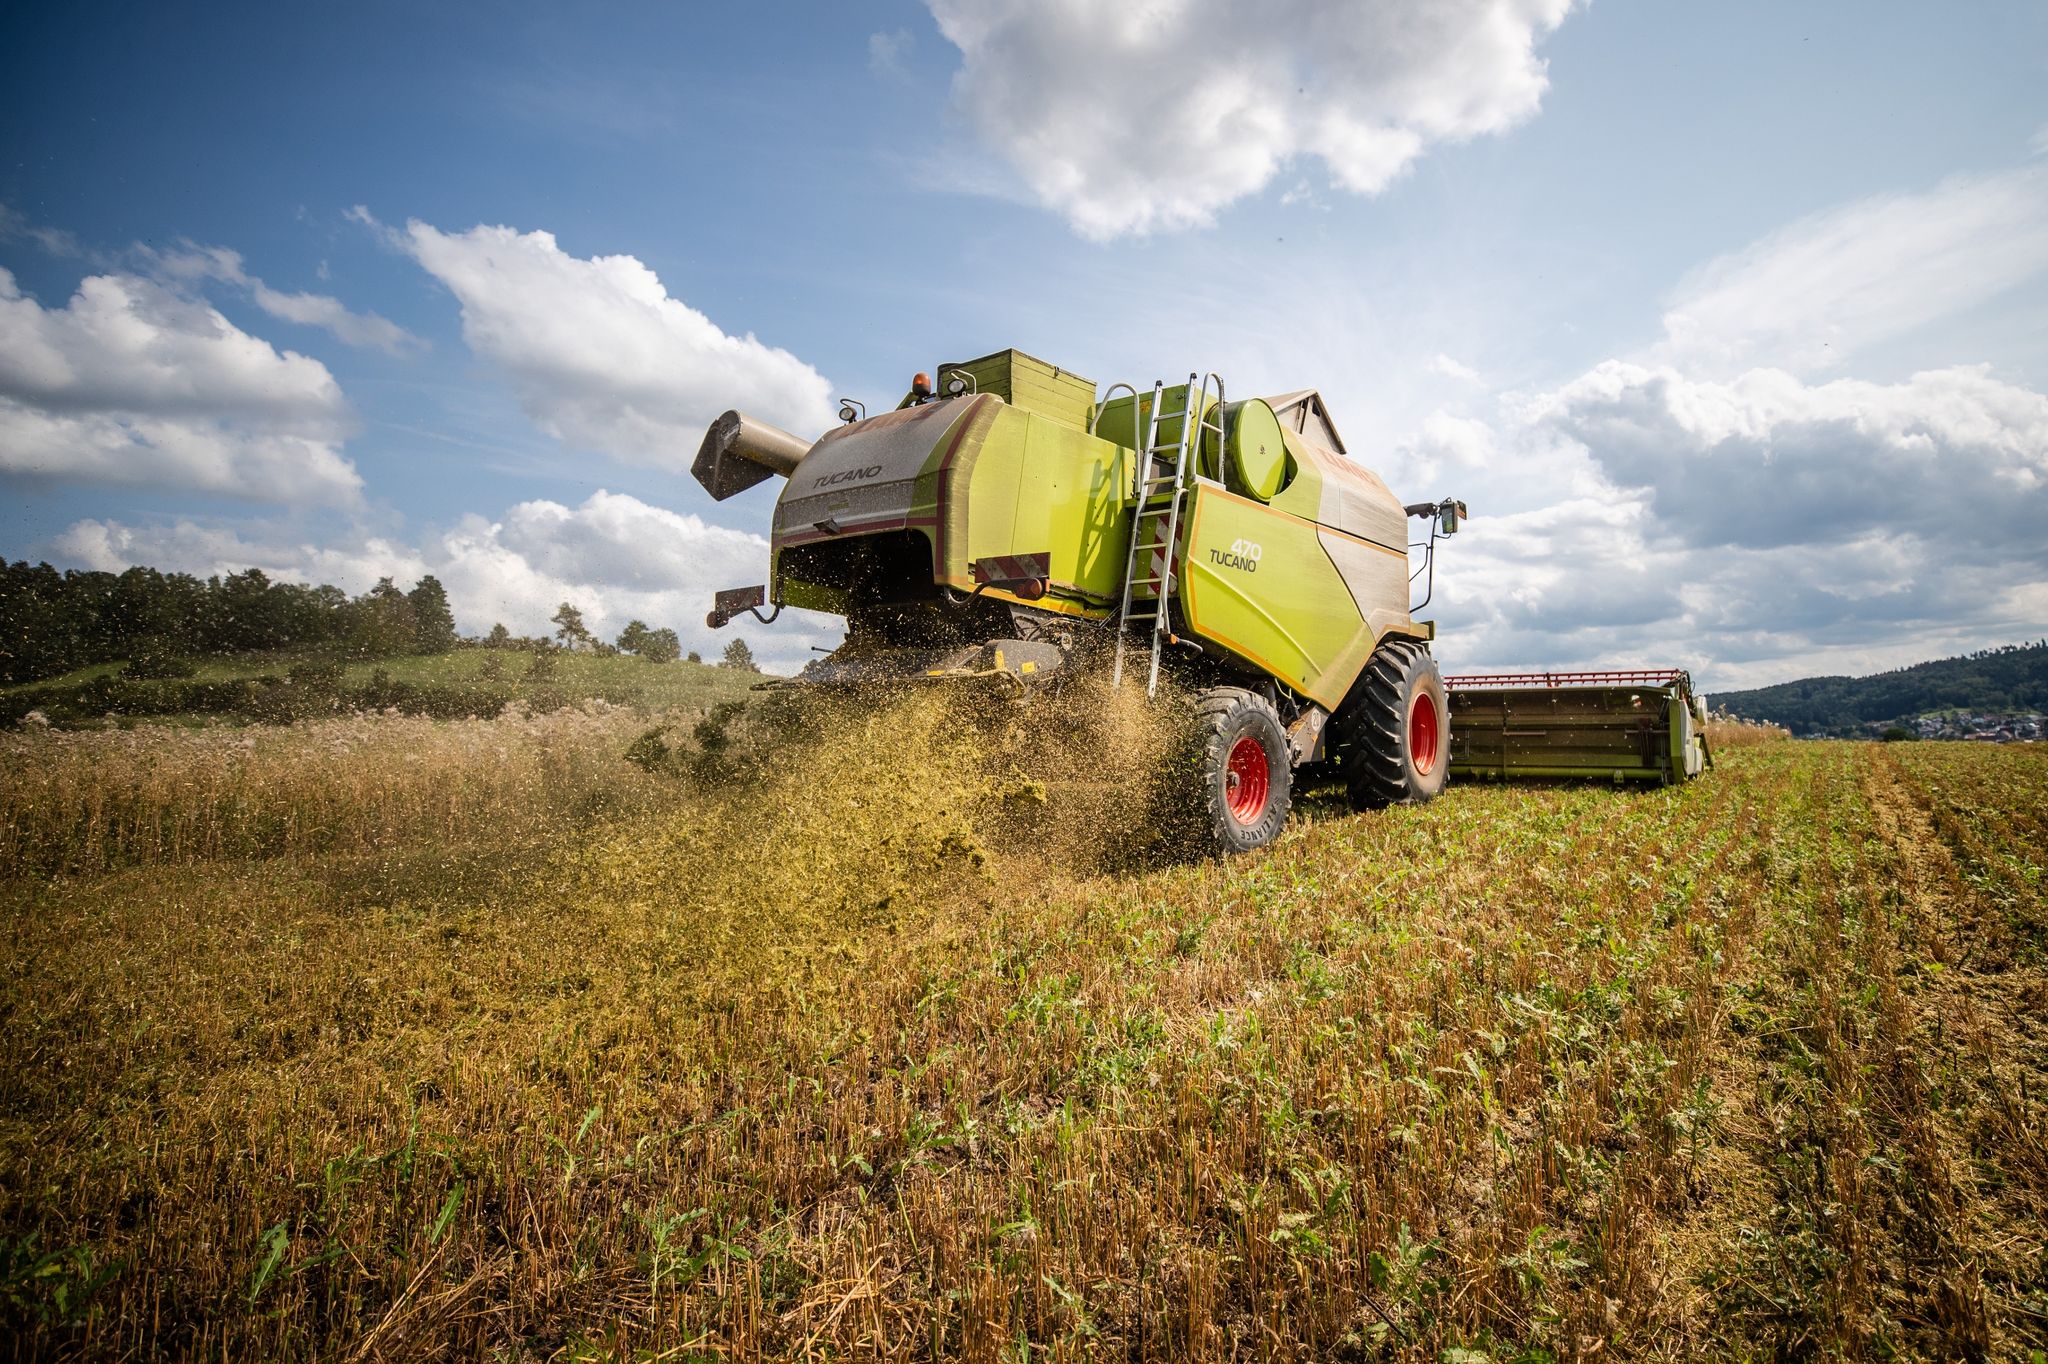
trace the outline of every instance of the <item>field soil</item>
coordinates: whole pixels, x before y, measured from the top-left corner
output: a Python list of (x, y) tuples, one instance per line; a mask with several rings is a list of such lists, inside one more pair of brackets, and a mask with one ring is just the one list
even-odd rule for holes
[(1112, 706), (960, 717), (927, 698), (871, 711), (688, 714), (651, 739), (646, 718), (598, 708), (455, 723), (366, 717), (270, 730), (17, 735), (1, 741), (0, 1333), (18, 1358), (1184, 1360), (2028, 1359), (2048, 1345), (2048, 752), (2037, 746), (1751, 742), (1683, 790), (1456, 785), (1435, 804), (1358, 816), (1313, 793), (1278, 846), (1228, 863), (1191, 862), (1148, 842), (1147, 765), (1170, 761), (1172, 740)]

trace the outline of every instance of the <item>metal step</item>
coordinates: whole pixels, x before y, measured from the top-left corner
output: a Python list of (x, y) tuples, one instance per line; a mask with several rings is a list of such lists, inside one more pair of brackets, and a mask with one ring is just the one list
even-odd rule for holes
[[(1120, 687), (1131, 624), (1149, 625), (1150, 657), (1146, 688), (1148, 696), (1156, 694), (1163, 646), (1171, 638), (1169, 601), (1174, 578), (1172, 559), (1179, 547), (1180, 513), (1187, 489), (1190, 463), (1207, 432), (1214, 432), (1222, 444), (1223, 382), (1213, 373), (1204, 376), (1190, 373), (1181, 410), (1163, 413), (1165, 380), (1155, 380), (1148, 427), (1140, 454), (1146, 471), (1171, 459), (1172, 475), (1141, 475), (1134, 469), (1130, 538), (1120, 604), (1112, 683)], [(1165, 535), (1155, 543), (1167, 555), (1168, 567), (1164, 574), (1137, 574), (1138, 555), (1152, 551), (1155, 539), (1140, 533), (1150, 522), (1165, 519)], [(1170, 443), (1161, 443), (1160, 428), (1165, 422), (1179, 422), (1179, 435)], [(1133, 607), (1133, 590), (1140, 585), (1154, 587), (1154, 597)], [(1217, 420), (1208, 418), (1212, 380)]]

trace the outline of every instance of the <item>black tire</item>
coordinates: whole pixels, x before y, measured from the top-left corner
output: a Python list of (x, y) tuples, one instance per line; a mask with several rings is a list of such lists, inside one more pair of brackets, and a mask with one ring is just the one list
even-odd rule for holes
[(1015, 637), (1023, 640), (1053, 644), (1062, 648), (1070, 648), (1074, 644), (1077, 627), (1072, 619), (1051, 613), (1013, 606), (1010, 611)]
[(1061, 649), (1068, 657), (1062, 669), (1066, 673), (1080, 671), (1095, 661), (1105, 650), (1105, 632), (1099, 624), (1057, 614), (1012, 606), (1011, 615), (1016, 637), (1028, 641), (1051, 644)]
[(1221, 855), (1248, 852), (1276, 839), (1285, 825), (1291, 804), (1292, 762), (1286, 734), (1272, 705), (1256, 693), (1231, 686), (1203, 691), (1193, 698), (1195, 725), (1192, 770), (1196, 798), (1192, 803), (1192, 833), (1205, 852)]
[(1363, 810), (1378, 809), (1401, 803), (1423, 803), (1441, 794), (1447, 779), (1450, 749), (1449, 709), (1441, 674), (1425, 647), (1414, 641), (1396, 638), (1383, 641), (1360, 676), (1336, 719), (1338, 764), (1353, 808)]

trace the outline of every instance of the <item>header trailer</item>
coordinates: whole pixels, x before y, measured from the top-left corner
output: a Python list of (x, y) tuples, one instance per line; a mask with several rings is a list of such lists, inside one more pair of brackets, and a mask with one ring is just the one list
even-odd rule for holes
[(1681, 668), (1451, 675), (1445, 679), (1452, 718), (1451, 772), (1455, 778), (1588, 778), (1675, 784), (1691, 779), (1713, 763), (1705, 738), (1706, 700), (1694, 692), (1689, 675)]

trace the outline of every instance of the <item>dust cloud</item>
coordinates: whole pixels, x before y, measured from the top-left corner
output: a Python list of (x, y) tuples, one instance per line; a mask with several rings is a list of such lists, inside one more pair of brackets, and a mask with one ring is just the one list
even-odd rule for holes
[(616, 827), (568, 859), (574, 893), (640, 909), (652, 950), (674, 967), (804, 968), (925, 926), (939, 906), (1014, 900), (1134, 865), (1159, 852), (1159, 796), (1177, 752), (1179, 709), (1090, 674), (1069, 679), (1058, 689), (1013, 698), (951, 685), (892, 692), (834, 693), (791, 691), (720, 708), (685, 736), (653, 735), (638, 744), (637, 760), (671, 773), (688, 794), (668, 811)]

